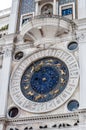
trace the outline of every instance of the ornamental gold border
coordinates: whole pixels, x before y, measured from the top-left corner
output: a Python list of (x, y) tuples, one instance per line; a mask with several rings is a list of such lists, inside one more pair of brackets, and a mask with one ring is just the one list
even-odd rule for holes
[[(16, 105), (17, 105), (21, 108), (29, 112), (36, 113), (43, 113), (51, 111), (59, 107), (64, 103), (71, 97), (75, 90), (78, 85), (79, 77), (79, 69), (78, 64), (75, 58), (72, 54), (69, 53), (64, 51), (65, 50), (55, 49), (45, 49), (47, 50), (42, 50), (34, 53), (24, 59), (20, 63), (17, 67), (13, 73), (11, 77), (10, 86), (10, 93), (12, 98)], [(62, 93), (60, 95), (53, 99), (47, 102), (41, 103), (33, 102), (24, 97), (23, 93), (21, 91), (20, 84), (21, 78), (26, 68), (35, 61), (45, 57), (52, 57), (50, 56), (57, 58), (61, 60), (67, 65), (69, 72), (69, 79), (66, 87)]]

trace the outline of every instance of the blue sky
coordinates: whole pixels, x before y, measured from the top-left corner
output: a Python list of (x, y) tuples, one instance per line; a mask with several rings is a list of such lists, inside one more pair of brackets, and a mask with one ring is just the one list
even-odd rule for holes
[(0, 4), (0, 10), (1, 10), (11, 7), (12, 1), (13, 0), (0, 0), (1, 1)]

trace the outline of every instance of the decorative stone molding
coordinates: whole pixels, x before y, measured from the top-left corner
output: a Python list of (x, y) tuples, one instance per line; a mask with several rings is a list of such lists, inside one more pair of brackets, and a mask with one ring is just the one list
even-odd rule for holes
[(13, 44), (14, 40), (14, 38), (17, 36), (14, 34), (8, 34), (10, 35), (6, 35), (0, 39), (0, 46), (3, 46)]
[(7, 57), (11, 56), (11, 50), (9, 50), (8, 48), (4, 51), (5, 57)]
[(6, 57), (10, 57), (12, 55), (13, 45), (8, 45), (10, 46), (4, 46), (3, 49), (3, 55)]
[(21, 35), (25, 36), (24, 35), (29, 31), (27, 30), (32, 30), (30, 29), (35, 28), (47, 25), (56, 26), (57, 26), (58, 29), (60, 27), (68, 31), (68, 30), (72, 30), (70, 29), (75, 28), (75, 23), (71, 20), (64, 18), (61, 17), (57, 15), (57, 16), (52, 15), (51, 17), (47, 16), (43, 16), (42, 15), (34, 17), (34, 19), (30, 19), (32, 20), (24, 25), (23, 26), (21, 30)]
[(86, 121), (85, 119), (86, 111), (84, 108), (83, 110), (79, 110), (71, 113), (60, 114), (54, 115), (43, 115), (39, 116), (29, 117), (17, 119), (11, 119), (0, 117), (0, 122), (4, 122), (4, 120), (7, 124), (7, 126), (19, 126), (17, 127), (22, 126), (20, 127), (24, 126), (23, 127), (27, 125), (29, 126), (29, 125), (33, 124), (34, 126), (33, 122), (34, 120), (34, 123), (37, 123), (41, 125), (41, 123), (45, 123), (48, 124), (52, 122), (50, 121), (53, 121), (57, 123), (57, 124), (67, 122), (69, 123), (71, 120), (71, 125), (73, 126), (76, 122), (76, 120), (78, 124), (79, 123), (81, 125), (83, 123), (81, 119), (81, 117), (84, 121), (85, 123)]
[(84, 33), (80, 33), (82, 34), (78, 34), (76, 38), (77, 38), (78, 41), (83, 41), (85, 38), (86, 37)]

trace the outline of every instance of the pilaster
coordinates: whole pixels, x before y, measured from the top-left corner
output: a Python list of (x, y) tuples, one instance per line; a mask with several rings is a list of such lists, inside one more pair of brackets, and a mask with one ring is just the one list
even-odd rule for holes
[(20, 0), (12, 0), (12, 5), (11, 12), (9, 25), (9, 29), (8, 33), (10, 34), (11, 33), (15, 33), (16, 31), (17, 24), (18, 14), (19, 6)]
[(86, 32), (84, 31), (79, 34), (78, 33), (78, 38), (79, 40), (78, 39), (79, 45), (79, 57), (80, 71), (80, 109), (86, 108)]
[[(12, 52), (12, 46), (8, 47), (10, 46), (5, 46), (3, 49), (3, 60), (1, 72), (1, 79), (0, 94), (0, 106), (1, 106), (0, 108), (0, 117), (5, 117), (6, 115), (7, 104), (8, 94), (8, 89), (9, 81), (11, 66)], [(4, 108), (2, 110), (2, 107)]]
[(80, 70), (80, 107), (81, 109), (86, 108), (86, 43), (80, 43), (79, 46), (79, 56)]
[(57, 9), (56, 4), (57, 6), (56, 0), (53, 0), (53, 14), (56, 15), (57, 13), (56, 14)]
[(1, 123), (0, 126), (0, 130), (4, 130), (5, 128), (5, 127), (4, 123)]
[(36, 3), (36, 9), (35, 14), (38, 15), (38, 0)]
[[(0, 71), (0, 119), (4, 118), (4, 119), (6, 118), (7, 110), (8, 95), (9, 80), (11, 71), (12, 54), (13, 48), (13, 44), (14, 36), (12, 35), (7, 35), (7, 36), (3, 38), (0, 42), (1, 44), (2, 42), (2, 65)], [(5, 130), (5, 122), (3, 121), (1, 122), (0, 123), (0, 130)], [(4, 42), (4, 46), (3, 44)]]
[(78, 0), (78, 19), (81, 19), (86, 18), (86, 0)]

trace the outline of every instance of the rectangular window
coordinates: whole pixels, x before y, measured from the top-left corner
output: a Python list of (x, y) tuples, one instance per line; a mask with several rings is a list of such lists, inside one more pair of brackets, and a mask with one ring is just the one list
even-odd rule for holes
[(59, 13), (60, 15), (69, 19), (75, 19), (75, 4), (73, 3), (67, 3), (69, 4), (60, 5), (59, 8)]
[(34, 17), (34, 13), (32, 12), (33, 13), (29, 13), (27, 14), (21, 15), (20, 26), (20, 31), (22, 27), (22, 26), (27, 23)]
[(30, 20), (30, 18), (26, 18), (22, 19), (22, 24), (24, 24)]
[(33, 16), (33, 14), (25, 14), (27, 15), (23, 15), (22, 18), (22, 25), (30, 21), (30, 20)]
[(68, 8), (66, 9), (62, 9), (62, 16), (71, 15), (73, 13), (72, 8)]

